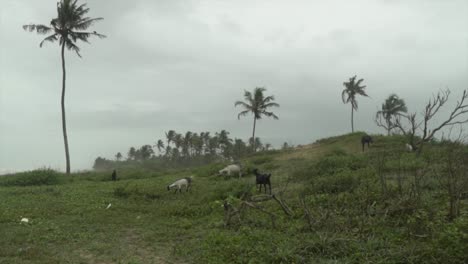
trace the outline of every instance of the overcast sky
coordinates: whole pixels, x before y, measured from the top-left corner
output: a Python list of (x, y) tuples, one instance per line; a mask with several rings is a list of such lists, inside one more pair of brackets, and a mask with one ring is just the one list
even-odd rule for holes
[[(358, 98), (359, 109), (355, 117), (355, 129), (372, 133), (384, 133), (373, 122), (373, 116), (385, 98), (393, 92), (405, 99), (410, 111), (419, 111), (430, 95), (442, 88), (451, 88), (453, 99), (468, 87), (468, 1), (464, 0), (303, 0), (282, 1), (276, 0), (132, 0), (87, 0), (91, 17), (104, 17), (91, 29), (107, 35), (107, 39), (91, 39), (91, 44), (80, 43), (83, 59), (70, 52), (66, 52), (67, 70), (66, 108), (72, 170), (90, 169), (96, 156), (111, 158), (119, 151), (126, 155), (129, 147), (155, 143), (170, 128), (180, 132), (218, 131), (225, 129), (231, 132), (231, 136), (247, 140), (251, 133), (252, 117), (237, 120), (238, 109), (234, 108), (234, 101), (243, 99), (243, 92), (258, 86), (267, 87), (267, 94), (273, 94), (281, 107), (274, 110), (280, 120), (263, 119), (258, 123), (256, 135), (278, 147), (284, 141), (294, 144), (308, 144), (320, 138), (350, 132), (350, 105), (344, 105), (341, 100), (342, 83), (355, 74), (364, 79), (369, 98)], [(60, 49), (56, 43), (38, 47), (43, 36), (23, 31), (22, 25), (32, 23), (48, 24), (56, 14), (56, 0), (0, 0), (0, 170), (24, 170), (45, 167), (63, 170), (65, 166), (60, 107), (61, 79)]]

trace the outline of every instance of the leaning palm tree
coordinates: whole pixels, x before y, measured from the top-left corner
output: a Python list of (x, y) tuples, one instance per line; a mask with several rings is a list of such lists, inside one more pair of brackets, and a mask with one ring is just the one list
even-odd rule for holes
[(353, 76), (353, 77), (349, 79), (349, 82), (345, 82), (342, 84), (346, 87), (345, 88), (342, 92), (342, 97), (343, 103), (351, 103), (351, 122), (352, 132), (354, 132), (353, 116), (354, 110), (358, 110), (358, 105), (356, 99), (356, 95), (360, 95), (368, 97), (368, 96), (364, 90), (367, 86), (360, 86), (360, 84), (365, 80), (363, 79), (359, 79), (356, 83), (356, 77), (358, 76)]
[(153, 146), (157, 148), (159, 153), (163, 153), (162, 152), (164, 149), (165, 148), (164, 143), (160, 138), (155, 145)]
[[(397, 125), (392, 121), (393, 119), (403, 115), (403, 113), (407, 113), (407, 107), (404, 100), (400, 98), (395, 94), (391, 94), (385, 101), (382, 105), (381, 110), (376, 113), (376, 122), (378, 126), (384, 127), (387, 131), (387, 135), (390, 135), (391, 130)], [(382, 117), (385, 121), (384, 125), (382, 121), (381, 123)]]
[(27, 30), (31, 32), (35, 31), (39, 34), (51, 34), (40, 42), (40, 48), (46, 42), (53, 42), (58, 41), (61, 48), (62, 74), (62, 92), (61, 99), (62, 125), (65, 148), (66, 164), (66, 173), (70, 174), (70, 159), (66, 126), (65, 105), (65, 86), (66, 80), (65, 57), (65, 47), (70, 50), (75, 51), (80, 58), (80, 49), (76, 44), (78, 40), (89, 43), (88, 40), (91, 36), (96, 36), (102, 38), (106, 37), (104, 35), (96, 33), (96, 31), (91, 32), (83, 31), (90, 27), (94, 22), (104, 19), (102, 18), (90, 18), (85, 16), (89, 10), (85, 4), (78, 5), (76, 0), (62, 0), (57, 3), (57, 17), (52, 19), (49, 26), (38, 24), (23, 25), (23, 29)]
[[(252, 113), (254, 117), (253, 130), (252, 134), (252, 138), (255, 138), (256, 119), (262, 119), (262, 116), (272, 117), (277, 120), (279, 118), (272, 112), (267, 112), (268, 108), (273, 107), (279, 107), (279, 104), (274, 102), (274, 96), (267, 96), (265, 97), (263, 93), (267, 90), (262, 87), (256, 87), (252, 93), (246, 90), (244, 94), (245, 102), (241, 101), (236, 101), (234, 106), (242, 106), (245, 110), (240, 112), (238, 115), (238, 120), (242, 116), (249, 114), (247, 113)], [(253, 141), (253, 151), (255, 152), (256, 148), (255, 145), (255, 141)]]

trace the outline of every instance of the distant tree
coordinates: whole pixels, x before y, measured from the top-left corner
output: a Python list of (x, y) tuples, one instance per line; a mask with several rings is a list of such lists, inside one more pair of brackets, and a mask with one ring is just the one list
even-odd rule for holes
[(270, 143), (266, 143), (264, 146), (265, 151), (267, 151), (271, 149), (272, 145)]
[(246, 152), (247, 148), (246, 143), (241, 139), (235, 139), (234, 142), (233, 150), (234, 154), (235, 157), (238, 158), (242, 157), (247, 151)]
[(356, 96), (359, 95), (368, 97), (368, 96), (365, 91), (366, 86), (361, 86), (360, 84), (365, 80), (363, 79), (359, 79), (356, 83), (356, 77), (358, 76), (354, 76), (349, 79), (349, 82), (345, 82), (342, 84), (346, 87), (345, 88), (342, 92), (342, 97), (343, 103), (351, 103), (351, 122), (352, 132), (354, 132), (353, 114), (355, 109), (357, 112), (358, 106)]
[(70, 158), (66, 125), (65, 106), (65, 87), (66, 80), (65, 57), (65, 47), (69, 50), (75, 51), (80, 58), (79, 48), (76, 44), (78, 40), (89, 43), (88, 39), (92, 36), (96, 36), (103, 39), (106, 36), (96, 33), (96, 31), (91, 32), (83, 31), (89, 28), (94, 22), (104, 19), (102, 18), (90, 18), (85, 16), (89, 11), (85, 4), (78, 5), (76, 0), (62, 0), (57, 3), (57, 17), (52, 19), (49, 26), (38, 24), (23, 25), (23, 29), (31, 32), (35, 31), (39, 34), (51, 34), (40, 42), (40, 46), (41, 48), (44, 42), (53, 42), (58, 41), (61, 48), (62, 72), (62, 93), (61, 97), (62, 127), (65, 147), (66, 167), (66, 173), (70, 175)]
[(176, 134), (177, 133), (173, 130), (169, 130), (169, 131), (165, 133), (167, 141), (167, 146), (170, 146), (170, 143), (174, 141)]
[(122, 159), (122, 155), (119, 151), (115, 156), (116, 160), (119, 161)]
[(282, 149), (285, 150), (289, 149), (290, 147), (288, 143), (286, 142), (284, 142), (282, 146)]
[(158, 150), (159, 154), (160, 152), (161, 154), (164, 149), (165, 148), (164, 143), (161, 139), (159, 139), (156, 144), (155, 146)]
[[(252, 138), (255, 138), (255, 134), (256, 120), (262, 118), (262, 116), (272, 117), (275, 119), (279, 118), (272, 112), (268, 112), (267, 110), (272, 107), (279, 107), (279, 104), (274, 102), (274, 96), (264, 96), (265, 88), (260, 87), (256, 87), (252, 93), (246, 90), (244, 94), (245, 102), (241, 101), (236, 101), (234, 106), (241, 106), (246, 110), (241, 111), (238, 115), (238, 120), (242, 116), (252, 113), (254, 117), (253, 130), (252, 134)], [(252, 146), (254, 152), (256, 149), (255, 140)]]
[(257, 149), (262, 149), (263, 147), (263, 145), (260, 138), (258, 137), (256, 137), (254, 141), (252, 137), (250, 138), (249, 139), (249, 144), (252, 148), (255, 153)]
[(144, 145), (139, 149), (138, 153), (141, 155), (139, 155), (142, 160), (147, 160), (155, 153), (150, 145)]
[(133, 147), (131, 147), (128, 152), (127, 157), (128, 160), (135, 160), (136, 158), (136, 149)]
[(397, 127), (394, 120), (399, 116), (403, 116), (404, 113), (407, 113), (407, 107), (403, 99), (399, 98), (396, 94), (391, 94), (385, 101), (382, 105), (381, 109), (376, 114), (375, 121), (377, 125), (386, 129), (387, 131), (387, 135), (390, 135), (391, 130)]

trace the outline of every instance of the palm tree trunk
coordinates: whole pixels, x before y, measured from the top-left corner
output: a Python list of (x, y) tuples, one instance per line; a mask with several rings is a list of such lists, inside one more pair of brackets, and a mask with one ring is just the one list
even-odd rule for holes
[(62, 43), (61, 55), (62, 63), (63, 78), (62, 83), (61, 107), (62, 115), (62, 125), (64, 141), (65, 146), (66, 164), (66, 173), (70, 175), (70, 157), (69, 153), (68, 140), (66, 126), (65, 104), (65, 90), (66, 84), (65, 86), (66, 80), (65, 59), (64, 55), (65, 43)]
[(351, 103), (352, 108), (351, 115), (351, 119), (352, 133), (354, 133), (353, 117), (353, 111), (354, 109)]
[(256, 117), (254, 114), (254, 118), (253, 129), (252, 138), (253, 152), (256, 152), (256, 148), (255, 135), (256, 121)]

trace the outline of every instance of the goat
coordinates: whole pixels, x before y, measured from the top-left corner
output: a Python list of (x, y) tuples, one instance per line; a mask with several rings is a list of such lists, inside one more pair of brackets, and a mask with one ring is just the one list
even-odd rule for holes
[(111, 177), (112, 181), (116, 181), (117, 179), (117, 175), (116, 170), (113, 170)]
[(239, 178), (242, 177), (241, 166), (237, 164), (232, 164), (227, 166), (223, 169), (218, 172), (218, 175), (222, 175), (226, 173), (227, 173), (228, 176), (231, 176), (232, 173), (238, 173)]
[(270, 180), (271, 174), (263, 174), (259, 173), (257, 169), (254, 169), (253, 172), (256, 177), (256, 185), (259, 186), (259, 190), (261, 193), (261, 188), (263, 184), (264, 188), (264, 192), (266, 193), (267, 190), (266, 185), (270, 186), (269, 187), (269, 192), (271, 196), (271, 184)]
[(370, 143), (373, 143), (373, 141), (372, 137), (368, 135), (364, 135), (363, 137), (362, 135), (361, 142), (362, 146), (362, 150), (364, 153), (364, 149), (366, 142), (369, 149), (370, 146)]
[(412, 145), (411, 145), (407, 143), (406, 143), (405, 147), (408, 152), (412, 152), (413, 150), (413, 149)]
[(175, 193), (177, 193), (177, 191), (182, 192), (182, 189), (185, 185), (186, 191), (187, 193), (191, 187), (191, 185), (193, 177), (192, 176), (190, 177), (186, 177), (178, 180), (171, 184), (167, 186), (167, 188), (168, 192), (171, 188), (176, 188)]

